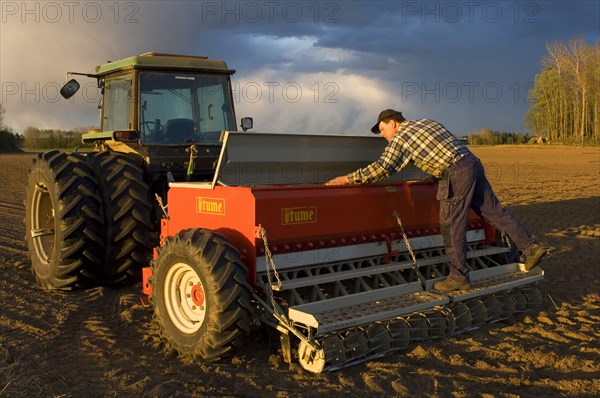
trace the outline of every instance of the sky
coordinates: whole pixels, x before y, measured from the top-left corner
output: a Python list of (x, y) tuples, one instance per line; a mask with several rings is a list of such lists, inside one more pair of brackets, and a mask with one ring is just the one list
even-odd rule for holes
[(523, 118), (528, 107), (527, 94), (541, 68), (540, 61), (546, 53), (545, 44), (550, 41), (566, 41), (577, 35), (583, 35), (591, 45), (600, 38), (600, 1), (287, 1), (281, 0), (231, 1), (1, 1), (0, 29), (0, 100), (5, 111), (4, 123), (19, 133), (27, 127), (62, 129), (99, 125), (98, 109), (99, 93), (89, 78), (78, 78), (84, 87), (72, 100), (63, 100), (58, 93), (68, 71), (93, 73), (96, 66), (106, 62), (148, 52), (202, 55), (226, 61), (229, 68), (236, 70), (232, 83), (237, 118), (254, 117), (254, 130), (264, 132), (366, 135), (382, 109), (391, 108), (401, 111), (407, 119), (429, 118), (437, 120), (459, 136), (484, 128), (512, 132), (525, 132)]

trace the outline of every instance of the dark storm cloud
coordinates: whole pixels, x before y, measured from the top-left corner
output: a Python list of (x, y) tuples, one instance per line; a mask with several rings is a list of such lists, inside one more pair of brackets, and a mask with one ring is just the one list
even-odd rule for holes
[[(212, 58), (223, 59), (238, 72), (235, 77), (243, 84), (263, 84), (274, 79), (280, 83), (303, 82), (305, 93), (313, 94), (310, 90), (311, 84), (337, 83), (337, 103), (323, 111), (325, 104), (281, 101), (255, 103), (241, 99), (238, 107), (263, 119), (281, 114), (280, 127), (307, 128), (324, 128), (330, 131), (361, 131), (380, 106), (392, 106), (410, 111), (409, 117), (433, 117), (441, 120), (460, 133), (485, 127), (507, 130), (521, 130), (527, 91), (539, 69), (545, 43), (552, 40), (566, 41), (574, 35), (584, 34), (590, 43), (598, 39), (600, 7), (597, 1), (321, 1), (266, 1), (177, 1), (65, 2), (76, 6), (70, 16), (62, 2), (28, 2), (27, 7), (38, 15), (23, 13), (24, 2), (4, 1), (0, 39), (0, 79), (11, 86), (3, 86), (3, 102), (7, 110), (6, 119), (22, 130), (28, 123), (42, 127), (67, 127), (97, 123), (95, 101), (76, 100), (74, 104), (44, 100), (42, 90), (46, 82), (61, 82), (67, 70), (90, 72), (100, 63), (148, 51), (207, 55)], [(42, 95), (23, 94), (21, 87), (32, 89), (37, 82)], [(47, 4), (57, 4), (64, 11), (59, 19)], [(20, 91), (7, 97), (6, 88), (18, 87)], [(102, 17), (95, 19), (94, 9), (100, 9)]]

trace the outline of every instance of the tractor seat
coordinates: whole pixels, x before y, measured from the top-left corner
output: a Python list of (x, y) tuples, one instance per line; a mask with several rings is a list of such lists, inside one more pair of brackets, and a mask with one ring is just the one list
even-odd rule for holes
[(189, 143), (194, 142), (191, 140), (195, 140), (195, 125), (193, 120), (184, 118), (179, 118), (175, 119), (171, 119), (166, 122), (163, 128), (163, 132), (168, 142), (174, 144)]

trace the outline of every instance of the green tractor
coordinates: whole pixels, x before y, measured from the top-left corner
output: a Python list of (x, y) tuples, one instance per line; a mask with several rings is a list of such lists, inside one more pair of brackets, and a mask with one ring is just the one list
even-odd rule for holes
[[(25, 204), (26, 236), (34, 275), (39, 285), (51, 289), (67, 289), (103, 285), (114, 285), (140, 280), (141, 269), (149, 263), (153, 248), (158, 245), (161, 215), (166, 212), (166, 193), (170, 181), (204, 181), (212, 179), (221, 148), (220, 136), (223, 130), (235, 131), (236, 127), (230, 77), (235, 71), (227, 68), (226, 63), (201, 57), (146, 53), (98, 66), (95, 74), (68, 73), (95, 78), (101, 91), (100, 131), (83, 135), (82, 142), (93, 145), (93, 151), (68, 153), (55, 150), (37, 155), (29, 176)], [(60, 91), (64, 98), (71, 98), (81, 86), (75, 79), (70, 79)], [(252, 127), (252, 118), (243, 118), (241, 127), (244, 131)]]

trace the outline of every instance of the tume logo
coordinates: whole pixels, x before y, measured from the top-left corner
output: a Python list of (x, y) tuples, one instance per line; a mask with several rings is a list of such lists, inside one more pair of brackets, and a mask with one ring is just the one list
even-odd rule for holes
[(196, 212), (201, 213), (223, 215), (225, 215), (225, 199), (216, 198), (196, 197)]
[(305, 207), (287, 208), (282, 208), (281, 217), (282, 215), (282, 225), (298, 224), (313, 223), (317, 223), (317, 206), (309, 206)]

